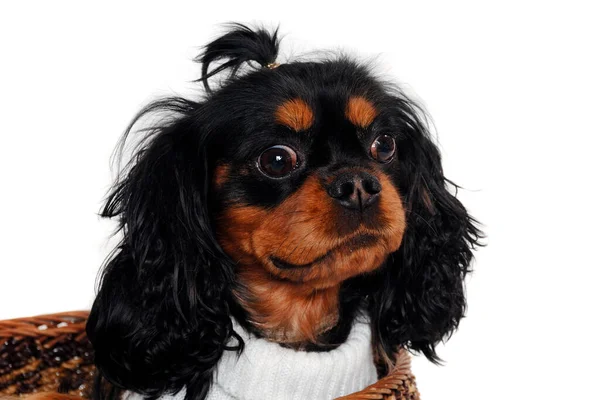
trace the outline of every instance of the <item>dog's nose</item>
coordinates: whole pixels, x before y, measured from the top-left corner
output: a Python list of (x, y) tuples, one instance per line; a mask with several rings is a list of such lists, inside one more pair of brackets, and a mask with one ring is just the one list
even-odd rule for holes
[(328, 194), (342, 205), (347, 208), (355, 210), (363, 210), (375, 203), (379, 197), (382, 188), (378, 179), (374, 176), (364, 171), (353, 171), (351, 172), (344, 172), (336, 177), (327, 188)]

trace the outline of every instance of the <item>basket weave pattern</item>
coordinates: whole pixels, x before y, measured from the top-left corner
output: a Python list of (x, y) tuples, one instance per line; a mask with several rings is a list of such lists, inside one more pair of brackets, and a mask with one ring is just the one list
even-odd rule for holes
[(410, 357), (406, 350), (401, 350), (398, 354), (396, 360), (396, 364), (391, 373), (374, 384), (357, 393), (335, 399), (337, 400), (420, 400), (420, 395), (417, 389), (414, 375), (411, 374)]
[(81, 311), (10, 320), (0, 321), (0, 394), (9, 395), (21, 395), (39, 392), (60, 392), (89, 398), (94, 371), (92, 347), (85, 334), (85, 328), (88, 312)]
[[(4, 395), (21, 396), (44, 392), (62, 393), (90, 399), (95, 369), (93, 363), (93, 349), (85, 333), (85, 326), (88, 315), (87, 311), (72, 312), (39, 316), (35, 317), (0, 321), (0, 397)], [(389, 375), (361, 391), (336, 400), (420, 400), (414, 377), (410, 371), (410, 357), (403, 349), (398, 355), (395, 368)]]

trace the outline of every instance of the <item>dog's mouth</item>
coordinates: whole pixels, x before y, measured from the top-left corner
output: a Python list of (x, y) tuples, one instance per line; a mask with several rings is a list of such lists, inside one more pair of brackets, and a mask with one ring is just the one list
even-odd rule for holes
[(332, 248), (322, 255), (307, 263), (299, 264), (294, 264), (286, 261), (274, 256), (269, 257), (270, 260), (275, 267), (282, 270), (301, 269), (309, 268), (326, 260), (334, 256), (336, 252), (342, 251), (351, 252), (363, 248), (372, 246), (379, 242), (380, 238), (378, 236), (371, 234), (359, 234), (347, 240)]

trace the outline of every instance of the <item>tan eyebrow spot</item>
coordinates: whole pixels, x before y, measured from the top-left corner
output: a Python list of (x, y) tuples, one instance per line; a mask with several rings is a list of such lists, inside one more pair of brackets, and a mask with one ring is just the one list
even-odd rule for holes
[(279, 105), (275, 113), (275, 118), (277, 122), (290, 128), (297, 132), (309, 129), (312, 125), (314, 121), (314, 115), (310, 107), (306, 102), (299, 98), (286, 100), (283, 104)]
[(360, 96), (352, 96), (348, 101), (345, 113), (346, 116), (349, 121), (356, 126), (364, 128), (368, 127), (373, 121), (377, 115), (377, 112), (373, 104), (368, 100)]
[(215, 169), (213, 180), (213, 184), (217, 189), (222, 187), (223, 185), (227, 180), (229, 176), (230, 168), (230, 166), (226, 164), (219, 164)]

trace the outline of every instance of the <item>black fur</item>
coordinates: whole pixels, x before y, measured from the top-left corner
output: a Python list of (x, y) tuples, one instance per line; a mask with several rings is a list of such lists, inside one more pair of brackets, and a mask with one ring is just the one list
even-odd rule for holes
[[(255, 31), (243, 25), (234, 23), (230, 25), (231, 30), (226, 34), (220, 37), (206, 46), (204, 53), (197, 57), (196, 61), (202, 64), (202, 75), (201, 80), (207, 92), (211, 92), (208, 79), (224, 70), (231, 69), (230, 74), (231, 78), (235, 77), (240, 68), (246, 63), (257, 62), (260, 67), (266, 67), (270, 64), (275, 62), (279, 49), (279, 41), (277, 37), (277, 31), (270, 33), (264, 29), (259, 29)], [(209, 67), (212, 63), (221, 59), (225, 60), (222, 64), (209, 72)]]
[[(463, 280), (468, 271), (473, 249), (482, 237), (474, 221), (447, 187), (452, 184), (443, 175), (440, 154), (429, 135), (421, 111), (399, 91), (373, 77), (367, 68), (344, 56), (313, 62), (283, 64), (276, 69), (263, 68), (239, 75), (241, 66), (254, 61), (263, 66), (275, 62), (278, 49), (277, 35), (236, 25), (232, 31), (206, 46), (206, 52), (199, 57), (207, 98), (195, 101), (175, 97), (157, 101), (140, 112), (126, 132), (123, 142), (140, 118), (158, 114), (161, 122), (146, 130), (135, 155), (112, 190), (100, 215), (117, 218), (124, 237), (105, 267), (100, 288), (86, 328), (95, 350), (100, 375), (95, 397), (116, 397), (101, 390), (103, 378), (117, 387), (142, 393), (152, 398), (187, 387), (187, 399), (204, 399), (210, 387), (212, 372), (224, 351), (243, 351), (242, 339), (233, 331), (230, 315), (245, 318), (230, 293), (235, 281), (235, 264), (221, 249), (215, 237), (214, 211), (231, 202), (273, 207), (292, 193), (311, 172), (347, 164), (370, 166), (363, 148), (382, 132), (394, 136), (399, 146), (395, 161), (380, 168), (393, 179), (407, 208), (407, 230), (401, 246), (376, 273), (351, 279), (342, 288), (342, 324), (332, 332), (332, 343), (345, 337), (359, 302), (370, 312), (375, 342), (392, 358), (400, 346), (420, 352), (437, 362), (435, 345), (452, 334), (465, 312)], [(303, 150), (302, 166), (286, 179), (275, 182), (256, 171), (255, 161), (262, 149), (283, 142)], [(303, 139), (272, 123), (275, 106), (290, 97), (300, 97), (319, 110), (316, 126)], [(340, 104), (354, 92), (374, 100), (381, 112), (373, 126), (358, 135), (340, 113)], [(211, 190), (214, 167), (225, 159), (235, 171), (219, 191)], [(209, 90), (208, 79), (217, 72), (230, 70), (229, 79), (216, 91)], [(209, 73), (209, 64), (219, 60), (225, 62)]]

